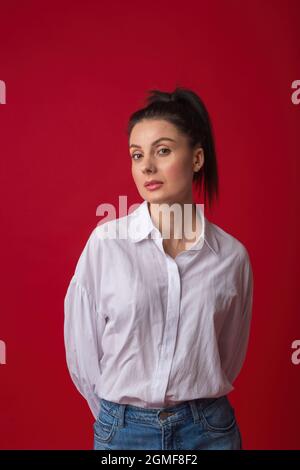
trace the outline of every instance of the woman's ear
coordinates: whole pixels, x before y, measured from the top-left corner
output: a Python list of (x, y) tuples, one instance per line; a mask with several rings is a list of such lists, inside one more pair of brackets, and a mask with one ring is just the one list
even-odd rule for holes
[(194, 150), (193, 166), (193, 170), (194, 172), (198, 172), (202, 167), (204, 163), (204, 151), (202, 147), (197, 147), (195, 151)]

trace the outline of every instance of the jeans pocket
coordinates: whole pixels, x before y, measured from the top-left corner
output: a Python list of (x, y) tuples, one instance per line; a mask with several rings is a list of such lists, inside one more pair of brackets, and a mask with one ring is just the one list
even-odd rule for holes
[(226, 395), (218, 398), (212, 403), (205, 407), (201, 409), (201, 415), (204, 426), (207, 430), (211, 431), (220, 432), (227, 432), (233, 429), (236, 425), (236, 421), (234, 409), (231, 405)]
[(109, 413), (101, 407), (97, 420), (94, 423), (94, 438), (99, 442), (107, 443), (111, 441), (116, 431), (117, 423), (117, 418)]

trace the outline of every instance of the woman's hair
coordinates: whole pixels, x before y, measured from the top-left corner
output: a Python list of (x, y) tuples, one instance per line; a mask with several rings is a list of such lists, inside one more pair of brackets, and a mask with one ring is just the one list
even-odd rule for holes
[(199, 172), (194, 172), (193, 181), (200, 193), (204, 189), (204, 205), (208, 199), (210, 207), (215, 196), (218, 200), (219, 194), (218, 173), (215, 146), (211, 121), (205, 105), (200, 97), (193, 91), (183, 87), (176, 87), (174, 91), (170, 93), (157, 90), (150, 90), (147, 100), (147, 106), (135, 112), (130, 116), (127, 128), (127, 134), (129, 140), (133, 128), (137, 123), (145, 119), (162, 119), (167, 121), (176, 126), (179, 132), (187, 136), (189, 144), (192, 150), (196, 145), (201, 145), (204, 151), (204, 163)]

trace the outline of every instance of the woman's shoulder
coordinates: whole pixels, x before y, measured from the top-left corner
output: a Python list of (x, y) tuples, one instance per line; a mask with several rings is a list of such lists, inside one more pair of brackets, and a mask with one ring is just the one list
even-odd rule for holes
[(220, 255), (226, 257), (230, 255), (233, 256), (237, 256), (241, 260), (248, 260), (250, 256), (249, 251), (244, 242), (236, 235), (226, 230), (219, 225), (210, 221), (209, 222), (210, 229), (217, 243), (219, 249)]

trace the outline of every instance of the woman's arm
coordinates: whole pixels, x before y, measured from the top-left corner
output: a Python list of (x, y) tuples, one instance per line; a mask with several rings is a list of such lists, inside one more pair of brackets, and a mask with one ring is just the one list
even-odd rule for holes
[(95, 392), (95, 388), (100, 378), (100, 360), (103, 353), (101, 346), (101, 334), (105, 326), (105, 320), (102, 315), (98, 315), (95, 307), (95, 303), (90, 293), (77, 278), (75, 274), (69, 285), (64, 302), (65, 317), (64, 324), (64, 336), (67, 365), (72, 379), (79, 392), (84, 396), (88, 403), (94, 417), (97, 419), (100, 407), (99, 398)]
[(240, 256), (240, 277), (238, 289), (239, 295), (233, 301), (227, 314), (225, 322), (219, 336), (219, 349), (222, 366), (222, 368), (231, 384), (232, 384), (237, 377), (241, 369), (245, 359), (249, 340), (252, 314), (253, 296), (253, 274), (249, 254), (244, 246)]

